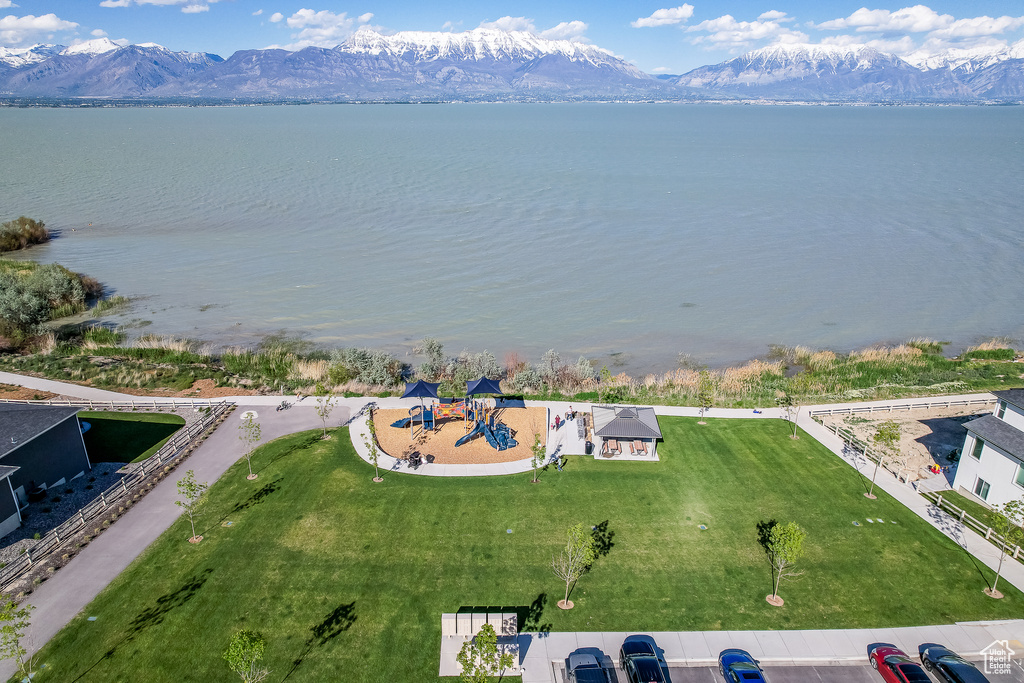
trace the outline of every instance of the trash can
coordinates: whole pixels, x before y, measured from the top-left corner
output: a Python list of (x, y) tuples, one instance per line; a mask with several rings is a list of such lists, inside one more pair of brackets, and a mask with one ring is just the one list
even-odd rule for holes
[(592, 455), (593, 453), (593, 444), (591, 441), (587, 440), (585, 443), (585, 454), (588, 455)]

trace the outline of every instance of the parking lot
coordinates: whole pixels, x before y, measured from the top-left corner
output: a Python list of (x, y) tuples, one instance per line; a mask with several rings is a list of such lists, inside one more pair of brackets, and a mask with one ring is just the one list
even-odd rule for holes
[[(868, 664), (843, 666), (763, 666), (768, 683), (882, 683), (882, 677)], [(716, 667), (663, 667), (668, 683), (724, 683), (723, 678)], [(1024, 660), (1018, 659), (1013, 664), (1011, 673), (1001, 675), (991, 674), (985, 675), (992, 683), (1024, 683)], [(611, 683), (628, 683), (622, 671), (618, 669), (607, 669)], [(568, 683), (563, 664), (560, 672), (561, 676), (558, 680)], [(610, 664), (610, 660), (604, 659), (605, 667)], [(935, 676), (931, 676), (933, 681), (938, 681)]]

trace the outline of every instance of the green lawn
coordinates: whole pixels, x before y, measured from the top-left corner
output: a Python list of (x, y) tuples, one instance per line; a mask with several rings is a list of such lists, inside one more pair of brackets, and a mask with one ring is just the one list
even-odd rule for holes
[[(373, 469), (355, 456), (344, 428), (324, 443), (313, 432), (287, 437), (261, 447), (253, 459), (260, 479), (247, 482), (244, 460), (212, 488), (196, 525), (206, 540), (189, 546), (188, 520), (179, 520), (45, 648), (38, 661), (48, 665), (34, 681), (229, 681), (233, 677), (220, 657), (232, 633), (245, 626), (265, 632), (273, 681), (433, 681), (438, 667), (441, 613), (473, 605), (519, 607), (526, 630), (651, 631), (663, 630), (876, 627), (916, 625), (1020, 616), (1024, 595), (1002, 582), (1007, 598), (995, 602), (981, 593), (990, 575), (959, 548), (884, 494), (874, 502), (864, 498), (865, 483), (846, 465), (807, 436), (789, 440), (790, 425), (780, 421), (709, 420), (705, 427), (688, 418), (661, 418), (665, 439), (661, 463), (611, 462), (572, 457), (564, 472), (544, 471), (539, 485), (530, 484), (530, 474), (491, 478), (440, 478), (385, 474), (385, 483), (372, 484)], [(573, 592), (576, 609), (565, 613), (554, 607), (562, 588), (549, 569), (550, 557), (564, 541), (565, 528), (578, 521), (606, 526), (610, 548)], [(756, 522), (770, 518), (801, 523), (809, 533), (801, 578), (782, 585), (783, 609), (767, 605), (771, 573), (756, 540)]]
[(993, 524), (993, 520), (997, 513), (975, 501), (955, 491), (940, 491), (943, 500), (964, 510), (971, 516), (983, 524), (990, 526)]
[(81, 411), (78, 415), (81, 421), (89, 422), (91, 427), (83, 436), (91, 463), (118, 462), (127, 463), (141, 461), (151, 456), (186, 422), (183, 418), (174, 414), (147, 413), (100, 412)]

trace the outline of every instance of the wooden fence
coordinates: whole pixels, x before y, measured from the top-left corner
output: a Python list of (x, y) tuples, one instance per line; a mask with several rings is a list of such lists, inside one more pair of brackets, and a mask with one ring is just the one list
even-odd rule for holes
[[(4, 589), (25, 574), (36, 563), (48, 556), (61, 546), (63, 542), (85, 527), (93, 520), (107, 512), (109, 508), (141, 488), (148, 477), (166, 463), (174, 460), (198, 438), (202, 436), (232, 405), (226, 402), (211, 403), (203, 402), (198, 407), (209, 408), (209, 412), (199, 421), (187, 426), (176, 433), (155, 453), (137, 468), (104, 491), (95, 499), (76, 513), (69, 519), (43, 536), (35, 545), (0, 569), (0, 590)], [(52, 404), (95, 407), (151, 409), (168, 403), (139, 401), (131, 402), (59, 401)]]
[(910, 400), (906, 403), (881, 405), (868, 405), (826, 408), (808, 411), (812, 417), (824, 415), (843, 415), (861, 413), (891, 413), (895, 411), (919, 409), (979, 406), (993, 405), (996, 401), (994, 395), (986, 398), (980, 398), (947, 400), (933, 399)]
[[(1002, 537), (989, 527), (970, 515), (965, 511), (943, 499), (940, 492), (925, 491), (918, 492), (942, 511), (950, 515), (988, 540), (998, 547), (1002, 541)], [(879, 458), (871, 451), (867, 443), (855, 437), (852, 431), (835, 425), (823, 425), (830, 431), (838, 436), (847, 445), (855, 449), (872, 462), (878, 462)], [(1012, 553), (1008, 549), (1008, 554), (1024, 563), (1024, 553), (1019, 546), (1015, 546)]]

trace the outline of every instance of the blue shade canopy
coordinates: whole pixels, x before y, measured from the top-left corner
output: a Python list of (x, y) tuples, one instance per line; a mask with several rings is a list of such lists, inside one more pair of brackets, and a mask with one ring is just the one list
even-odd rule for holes
[(495, 394), (502, 395), (503, 393), (500, 387), (500, 381), (489, 379), (485, 377), (481, 377), (480, 379), (467, 382), (467, 396), (479, 394)]
[(416, 383), (406, 383), (406, 388), (402, 398), (413, 397), (428, 397), (437, 398), (439, 383), (429, 383), (419, 379)]

